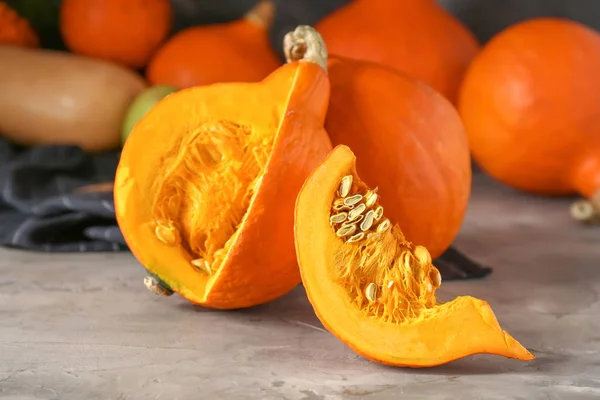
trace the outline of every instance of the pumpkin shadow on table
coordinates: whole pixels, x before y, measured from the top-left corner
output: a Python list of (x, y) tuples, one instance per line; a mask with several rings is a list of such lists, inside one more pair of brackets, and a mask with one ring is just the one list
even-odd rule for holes
[(240, 309), (227, 310), (223, 310), (207, 308), (184, 301), (178, 304), (179, 308), (187, 312), (198, 312), (202, 313), (207, 312), (222, 314), (228, 318), (247, 319), (253, 320), (258, 318), (263, 321), (289, 323), (292, 321), (299, 322), (298, 325), (308, 324), (313, 325), (317, 329), (325, 330), (316, 316), (307, 298), (303, 285), (299, 284), (288, 293), (272, 301), (252, 307)]
[[(347, 347), (347, 355), (356, 358), (357, 365), (363, 364), (368, 368), (380, 368), (384, 371), (388, 372), (449, 377), (471, 375), (494, 375), (498, 374), (535, 372), (550, 373), (557, 372), (562, 364), (568, 361), (568, 357), (557, 353), (533, 350), (537, 359), (526, 362), (504, 358), (500, 356), (483, 354), (471, 356), (442, 365), (430, 368), (399, 368), (376, 363), (356, 355), (353, 350)], [(316, 334), (329, 335), (332, 342), (339, 340), (326, 330), (316, 316), (311, 305), (308, 300), (303, 286), (300, 284), (290, 292), (280, 298), (268, 303), (245, 309), (235, 310), (215, 310), (193, 305), (187, 302), (180, 303), (179, 307), (186, 312), (209, 312), (222, 314), (227, 318), (235, 319), (241, 322), (259, 323), (268, 323), (271, 327), (279, 325), (284, 326), (288, 329), (293, 325), (298, 329), (308, 329), (321, 332)], [(316, 345), (329, 345), (331, 341), (315, 341)], [(314, 348), (315, 351), (327, 351), (322, 348)]]

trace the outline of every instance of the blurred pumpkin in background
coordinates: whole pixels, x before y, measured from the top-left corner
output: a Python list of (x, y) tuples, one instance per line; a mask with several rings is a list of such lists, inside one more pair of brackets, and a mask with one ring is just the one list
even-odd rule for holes
[(179, 32), (169, 39), (154, 55), (147, 69), (147, 78), (153, 85), (170, 85), (181, 88), (224, 82), (243, 81), (254, 82), (262, 80), (281, 64), (269, 41), (268, 30), (273, 20), (273, 4), (267, 0), (261, 0), (240, 19), (225, 23), (219, 23), (190, 27)]
[(0, 45), (7, 44), (28, 47), (39, 47), (39, 39), (36, 32), (32, 28), (27, 20), (23, 18), (13, 9), (6, 3), (0, 1)]
[(452, 102), (456, 102), (456, 96), (464, 71), (479, 49), (479, 44), (471, 32), (457, 19), (441, 7), (433, 0), (354, 0), (326, 16), (315, 27), (322, 34), (327, 44), (330, 54), (380, 63), (406, 73), (425, 82), (443, 95)]
[(516, 24), (496, 35), (474, 60), (467, 73), (460, 93), (459, 110), (467, 131), (473, 156), (482, 168), (499, 181), (521, 190), (542, 195), (565, 195), (578, 193), (589, 199), (600, 198), (600, 74), (600, 33), (584, 25), (567, 19), (551, 18), (538, 18)]
[(486, 42), (496, 34), (512, 25), (532, 18), (549, 17), (557, 17), (569, 19), (586, 25), (595, 29), (600, 29), (600, 2), (593, 0), (506, 0), (499, 1), (478, 0), (437, 0), (441, 5), (467, 25), (481, 42)]
[(81, 55), (109, 60), (136, 69), (144, 67), (162, 42), (170, 32), (172, 25), (172, 10), (170, 0), (63, 0), (60, 11), (60, 27), (66, 46), (73, 52)]

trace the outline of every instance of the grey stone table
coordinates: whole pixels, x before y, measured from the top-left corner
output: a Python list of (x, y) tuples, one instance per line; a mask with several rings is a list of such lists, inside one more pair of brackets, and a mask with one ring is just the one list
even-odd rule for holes
[(489, 300), (501, 324), (537, 356), (535, 361), (523, 362), (492, 356), (473, 356), (438, 368), (417, 370), (393, 368), (372, 363), (356, 355), (324, 329), (314, 315), (301, 287), (275, 302), (244, 311), (220, 312), (194, 307), (176, 296), (159, 298), (142, 287), (143, 270), (129, 254), (50, 255), (0, 250), (0, 399), (85, 399), (288, 399), (292, 400), (375, 399), (521, 399), (525, 400), (600, 399), (600, 229), (577, 226), (567, 215), (568, 200), (546, 200), (518, 194), (478, 175), (469, 213), (456, 244), (470, 256), (496, 269), (490, 277), (480, 281), (444, 282), (440, 295), (444, 300), (465, 293)]

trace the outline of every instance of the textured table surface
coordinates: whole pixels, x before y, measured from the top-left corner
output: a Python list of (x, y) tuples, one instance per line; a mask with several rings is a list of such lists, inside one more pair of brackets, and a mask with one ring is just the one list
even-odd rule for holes
[(525, 400), (600, 399), (600, 228), (584, 228), (573, 223), (566, 212), (569, 200), (546, 200), (518, 194), (478, 176), (469, 213), (456, 244), (472, 257), (495, 268), (494, 274), (482, 281), (446, 282), (439, 293), (443, 300), (464, 293), (488, 299), (502, 325), (538, 357), (532, 362), (521, 362), (493, 356), (475, 356), (433, 369), (415, 370), (386, 367), (362, 359), (323, 329), (313, 312), (301, 287), (277, 301), (245, 311), (217, 312), (194, 307), (177, 297), (158, 298), (142, 287), (143, 270), (129, 254), (46, 255), (0, 250), (0, 400), (9, 399), (253, 399), (327, 400), (334, 399), (521, 399)]

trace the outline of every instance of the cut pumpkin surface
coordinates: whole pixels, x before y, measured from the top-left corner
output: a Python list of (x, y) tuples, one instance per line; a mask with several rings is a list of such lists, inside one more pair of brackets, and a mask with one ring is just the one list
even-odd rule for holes
[(296, 251), (304, 287), (316, 314), (329, 331), (359, 354), (371, 360), (394, 366), (422, 367), (435, 366), (478, 353), (487, 353), (529, 361), (535, 357), (501, 328), (491, 308), (485, 301), (464, 295), (446, 303), (438, 303), (435, 292), (442, 282), (426, 248), (414, 245), (406, 240), (399, 226), (392, 223), (379, 203), (379, 196), (386, 196), (361, 181), (355, 170), (356, 158), (348, 146), (338, 145), (307, 179), (296, 201), (295, 220)]
[(326, 70), (326, 51), (316, 31), (304, 27), (288, 38), (289, 50), (302, 43), (291, 62), (279, 68), (260, 83), (224, 83), (186, 89), (167, 96), (157, 104), (136, 124), (124, 146), (115, 181), (115, 200), (118, 223), (132, 252), (151, 275), (145, 284), (157, 293), (166, 294), (175, 291), (190, 301), (207, 307), (227, 309), (248, 307), (270, 301), (286, 293), (301, 282), (294, 250), (293, 222), (295, 198), (304, 180), (332, 148), (323, 126), (329, 98), (329, 83)]

